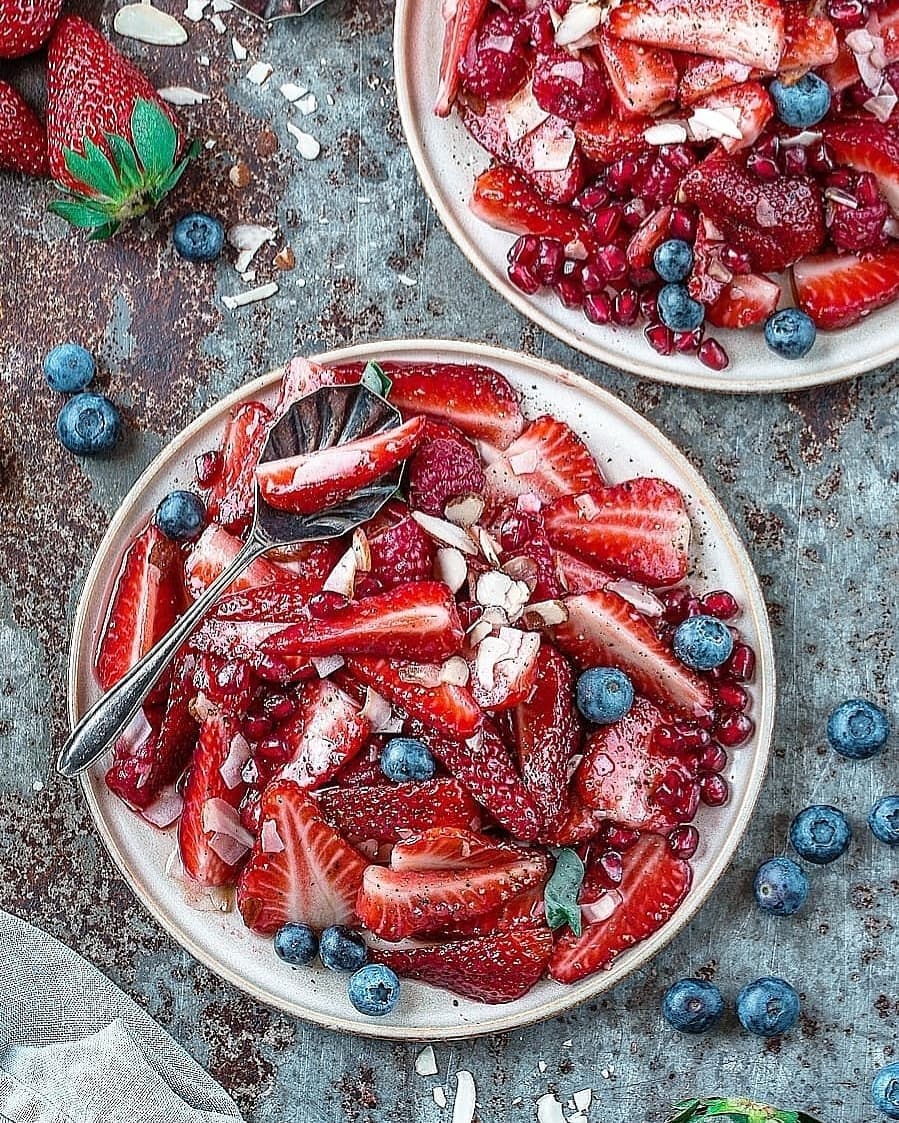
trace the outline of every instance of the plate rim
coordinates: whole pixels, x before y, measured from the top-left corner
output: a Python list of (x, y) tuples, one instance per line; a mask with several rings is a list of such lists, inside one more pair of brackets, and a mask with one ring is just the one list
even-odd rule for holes
[(528, 320), (583, 355), (639, 377), (673, 386), (731, 394), (760, 394), (795, 391), (829, 385), (871, 372), (899, 357), (899, 332), (892, 344), (881, 349), (875, 356), (831, 366), (823, 370), (794, 376), (775, 376), (751, 380), (744, 377), (725, 377), (710, 371), (708, 375), (674, 372), (660, 365), (649, 355), (645, 363), (569, 330), (533, 303), (509, 282), (494, 274), (476, 245), (457, 221), (439, 186), (426, 155), (412, 104), (410, 75), (405, 40), (413, 6), (423, 0), (397, 0), (394, 19), (393, 46), (395, 88), (403, 134), (419, 179), (431, 203), (455, 245), (492, 289)]
[[(707, 887), (700, 897), (679, 907), (672, 919), (639, 946), (642, 950), (626, 968), (595, 973), (531, 1011), (502, 1013), (486, 1021), (447, 1026), (366, 1024), (338, 1015), (327, 1015), (286, 998), (282, 1001), (243, 977), (199, 945), (190, 934), (177, 931), (129, 868), (127, 857), (119, 848), (101, 812), (88, 770), (79, 777), (94, 825), (108, 853), (132, 893), (166, 934), (218, 977), (265, 1006), (331, 1030), (369, 1038), (415, 1041), (452, 1041), (517, 1030), (553, 1018), (614, 987), (650, 961), (681, 932), (709, 898), (730, 865), (754, 812), (768, 771), (776, 707), (776, 670), (770, 621), (758, 578), (740, 535), (702, 474), (660, 429), (606, 389), (553, 362), (521, 352), (470, 341), (425, 337), (375, 341), (336, 348), (309, 357), (326, 365), (363, 359), (389, 352), (393, 356), (424, 350), (463, 360), (499, 361), (528, 366), (576, 391), (639, 430), (678, 464), (688, 483), (692, 495), (732, 555), (750, 599), (742, 608), (753, 619), (758, 637), (757, 669), (760, 704), (756, 722), (758, 762), (751, 774), (739, 814), (706, 876)], [(270, 386), (283, 374), (285, 363), (240, 386), (204, 410), (160, 450), (128, 490), (97, 547), (78, 599), (72, 627), (67, 670), (67, 713), (71, 729), (78, 720), (79, 655), (88, 621), (89, 610), (109, 551), (115, 546), (132, 507), (128, 497), (147, 488), (169, 456), (213, 419)], [(504, 1006), (485, 1006), (485, 1010), (509, 1010)]]

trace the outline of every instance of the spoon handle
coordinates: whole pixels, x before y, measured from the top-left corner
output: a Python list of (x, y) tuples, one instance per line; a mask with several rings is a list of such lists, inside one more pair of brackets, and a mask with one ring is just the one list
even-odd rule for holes
[(232, 562), (179, 619), (172, 628), (81, 718), (60, 753), (56, 768), (64, 777), (73, 777), (102, 755), (128, 726), (143, 702), (182, 645), (217, 598), (254, 560), (266, 552), (267, 547), (252, 537)]

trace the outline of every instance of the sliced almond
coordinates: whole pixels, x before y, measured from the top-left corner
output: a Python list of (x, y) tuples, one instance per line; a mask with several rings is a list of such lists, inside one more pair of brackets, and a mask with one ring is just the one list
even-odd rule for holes
[(358, 571), (367, 573), (370, 572), (372, 559), (369, 541), (365, 532), (362, 528), (357, 528), (353, 533), (352, 544), (352, 548), (356, 558)]
[(457, 549), (453, 547), (442, 547), (437, 550), (436, 563), (436, 572), (439, 579), (445, 583), (452, 593), (457, 593), (465, 583), (468, 577), (468, 568), (463, 554)]
[(485, 510), (485, 502), (482, 497), (474, 494), (469, 494), (450, 501), (446, 505), (444, 509), (444, 515), (449, 522), (464, 528), (470, 527), (477, 523)]
[(174, 17), (148, 3), (132, 3), (124, 6), (117, 11), (113, 23), (114, 30), (120, 35), (153, 45), (180, 45), (188, 40), (188, 33)]
[(563, 601), (555, 599), (532, 603), (527, 606), (524, 612), (524, 619), (530, 623), (533, 619), (543, 625), (551, 626), (563, 623), (568, 619), (568, 610)]
[(462, 528), (446, 520), (417, 511), (413, 511), (412, 516), (431, 537), (444, 544), (455, 548), (465, 554), (474, 555), (478, 552), (477, 548), (468, 533)]
[(465, 659), (460, 656), (453, 656), (446, 660), (441, 667), (440, 680), (444, 683), (457, 686), (464, 686), (468, 683), (470, 676), (470, 669)]

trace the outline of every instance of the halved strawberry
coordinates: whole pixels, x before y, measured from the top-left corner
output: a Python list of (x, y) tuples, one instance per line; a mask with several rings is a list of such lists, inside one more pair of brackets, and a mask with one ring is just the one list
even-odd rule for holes
[(405, 461), (417, 447), (424, 421), (420, 418), (413, 418), (396, 428), (298, 456), (261, 463), (255, 471), (261, 494), (271, 506), (300, 514), (312, 514), (339, 503), (393, 470)]
[(314, 798), (290, 780), (280, 780), (271, 784), (263, 794), (260, 813), (261, 828), (249, 860), (242, 872), (237, 885), (237, 905), (248, 928), (262, 934), (272, 934), (288, 922), (304, 923), (318, 930), (337, 924), (356, 923), (355, 902), (368, 862), (325, 821)]
[(609, 820), (603, 810), (589, 807), (584, 804), (576, 790), (571, 790), (567, 812), (553, 827), (547, 836), (545, 842), (559, 846), (574, 846), (592, 839), (607, 829)]
[(793, 280), (798, 304), (815, 322), (819, 329), (833, 330), (850, 326), (873, 311), (893, 302), (899, 294), (899, 245), (893, 243), (881, 251), (864, 255), (831, 253), (807, 257), (795, 264), (793, 271)]
[(440, 661), (461, 650), (464, 633), (453, 596), (443, 582), (423, 581), (400, 586), (333, 609), (325, 615), (305, 613), (301, 622), (288, 626), (264, 645), (267, 651), (279, 657), (291, 656), (314, 657), (354, 654), (402, 657), (411, 660)]
[(493, 911), (446, 926), (438, 934), (441, 939), (468, 939), (541, 927), (546, 930), (544, 897), (545, 879), (518, 894)]
[(365, 927), (383, 939), (395, 941), (422, 933), (433, 932), (463, 918), (477, 917), (495, 908), (545, 877), (547, 864), (545, 855), (533, 853), (507, 859), (501, 863), (473, 868), (398, 869), (370, 866), (365, 872), (356, 903), (356, 910)]
[(433, 574), (436, 549), (434, 541), (413, 517), (409, 506), (398, 500), (391, 500), (365, 527), (371, 558), (370, 578), (386, 589), (412, 581), (428, 580)]
[(152, 523), (133, 539), (125, 552), (115, 584), (96, 655), (95, 672), (97, 680), (104, 690), (109, 690), (148, 651), (169, 631), (183, 608), (183, 591), (179, 571), (180, 560), (177, 547)]
[(472, 830), (453, 827), (436, 827), (418, 833), (405, 836), (391, 849), (390, 868), (397, 870), (462, 870), (492, 866), (522, 859), (528, 855), (515, 845)]
[(278, 726), (271, 738), (275, 749), (286, 756), (287, 760), (278, 773), (277, 779), (290, 779), (303, 788), (317, 788), (328, 782), (345, 762), (351, 759), (362, 749), (371, 731), (370, 723), (363, 717), (354, 702), (333, 683), (325, 679), (309, 683), (304, 689), (301, 704), (294, 715)]
[(654, 250), (666, 239), (673, 207), (669, 205), (665, 205), (650, 213), (634, 232), (627, 245), (626, 252), (628, 262), (633, 269), (651, 269)]
[(486, 494), (493, 506), (498, 506), (521, 495), (534, 495), (544, 504), (560, 496), (577, 494), (602, 486), (604, 481), (594, 458), (584, 443), (568, 425), (550, 416), (543, 416), (530, 423), (517, 439), (485, 468)]
[[(476, 216), (493, 227), (515, 234), (529, 234), (557, 239), (566, 245), (585, 236), (588, 227), (584, 216), (571, 208), (547, 202), (531, 185), (526, 178), (513, 168), (500, 164), (483, 171), (476, 179), (468, 206)], [(510, 434), (507, 429), (502, 435), (507, 446), (517, 433)], [(451, 414), (447, 419), (454, 420)]]
[(398, 949), (371, 948), (371, 959), (389, 966), (399, 975), (447, 989), (475, 1001), (494, 1004), (514, 1001), (528, 992), (543, 975), (552, 952), (552, 933), (545, 926), (492, 936)]
[(568, 610), (568, 620), (550, 629), (559, 647), (573, 658), (579, 667), (615, 666), (628, 673), (639, 691), (658, 701), (690, 716), (706, 714), (713, 708), (711, 692), (706, 682), (677, 661), (669, 649), (660, 641), (650, 625), (621, 597), (610, 590), (596, 590), (590, 593), (567, 597), (564, 602)]
[(650, 115), (675, 99), (678, 85), (678, 73), (673, 56), (670, 51), (648, 48), (604, 32), (600, 37), (599, 48), (609, 76), (620, 103), (629, 114)]
[(695, 102), (693, 109), (736, 110), (739, 114), (736, 124), (741, 135), (740, 139), (728, 136), (720, 137), (718, 143), (726, 152), (735, 152), (753, 145), (774, 114), (774, 105), (765, 87), (757, 81), (747, 81), (704, 95)]
[(610, 114), (606, 117), (588, 122), (579, 123), (575, 128), (575, 133), (582, 150), (589, 160), (603, 166), (611, 164), (624, 157), (645, 152), (649, 147), (645, 139), (645, 131), (654, 123), (652, 118), (619, 118)]
[(585, 593), (604, 588), (616, 580), (615, 576), (589, 564), (582, 559), (563, 551), (557, 550), (554, 554), (554, 561), (560, 581), (565, 591), (572, 594)]
[(349, 841), (360, 844), (369, 841), (394, 843), (411, 832), (453, 827), (477, 830), (480, 823), (480, 809), (459, 781), (451, 777), (422, 783), (386, 784), (327, 789), (318, 793), (319, 804), (326, 819)]
[(732, 243), (749, 253), (753, 270), (760, 272), (779, 272), (795, 261), (815, 252), (823, 244), (825, 232), (822, 197), (818, 186), (807, 176), (792, 176), (766, 181), (748, 172), (737, 157), (717, 155), (708, 158), (685, 175), (680, 189), (685, 199), (696, 206), (715, 223)]
[(340, 367), (325, 367), (302, 356), (295, 356), (286, 364), (280, 386), (279, 398), (275, 410), (275, 416), (279, 417), (297, 400), (325, 386), (352, 384), (359, 383), (359, 375), (355, 371)]
[(467, 688), (440, 681), (440, 667), (367, 656), (354, 656), (347, 659), (346, 666), (349, 673), (363, 683), (370, 686), (409, 715), (420, 720), (428, 727), (448, 736), (471, 737), (483, 722), (483, 713)]
[(446, 24), (439, 74), (438, 96), (434, 111), (437, 116), (444, 117), (448, 116), (460, 84), (459, 64), (465, 53), (472, 35), (480, 23), (487, 6), (487, 0), (460, 0), (450, 8), (444, 9)]
[(835, 25), (827, 16), (817, 11), (810, 11), (801, 3), (787, 3), (783, 5), (784, 11), (786, 43), (778, 73), (794, 81), (807, 72), (835, 62), (840, 51)]
[(752, 68), (743, 63), (732, 60), (713, 58), (700, 54), (689, 55), (682, 68), (678, 90), (678, 102), (685, 107), (689, 107), (707, 95), (747, 81), (753, 73)]
[[(184, 564), (184, 583), (190, 595), (196, 598), (213, 582), (234, 559), (243, 547), (243, 542), (215, 523), (207, 526), (193, 546)], [(270, 584), (284, 578), (284, 569), (261, 557), (253, 562), (243, 573), (238, 576), (230, 587), (232, 591)]]
[(756, 274), (737, 275), (723, 290), (717, 300), (706, 309), (707, 319), (716, 326), (740, 329), (761, 323), (777, 308), (781, 293), (780, 285), (765, 276)]
[(222, 469), (204, 497), (209, 517), (231, 531), (240, 532), (249, 523), (254, 507), (254, 475), (272, 418), (272, 412), (262, 403), (251, 401), (236, 407), (230, 415), (222, 441)]
[(607, 24), (608, 30), (622, 38), (655, 46), (707, 55), (737, 61), (768, 72), (776, 71), (785, 46), (784, 18), (780, 3), (775, 0), (626, 0), (611, 11)]
[(551, 976), (560, 982), (571, 983), (610, 965), (623, 951), (649, 937), (667, 922), (687, 895), (692, 881), (692, 870), (688, 863), (675, 857), (665, 839), (655, 835), (645, 835), (624, 856), (624, 873), (620, 888), (608, 891), (619, 901), (608, 918), (586, 926), (580, 938), (568, 931), (557, 940), (549, 968)]
[(686, 576), (691, 533), (691, 523), (681, 493), (671, 484), (657, 478), (639, 477), (615, 485), (557, 499), (545, 513), (545, 526), (553, 546), (582, 555), (610, 571), (654, 587), (675, 584)]
[(899, 215), (899, 139), (893, 127), (868, 118), (864, 120), (833, 123), (822, 126), (824, 139), (838, 164), (847, 166), (861, 172), (868, 172), (876, 178), (880, 191), (893, 211)]
[(215, 886), (231, 884), (253, 841), (240, 824), (237, 809), (247, 787), (240, 775), (240, 765), (249, 758), (249, 747), (240, 733), (237, 722), (221, 713), (215, 713), (203, 720), (184, 795), (184, 805), (178, 829), (178, 844), (184, 870), (191, 879), (202, 885)]
[(573, 674), (565, 658), (549, 644), (542, 644), (539, 656), (534, 690), (512, 712), (519, 768), (524, 784), (531, 794), (543, 821), (543, 830), (563, 815), (567, 807), (568, 763), (581, 745), (581, 728), (573, 705), (574, 687)]

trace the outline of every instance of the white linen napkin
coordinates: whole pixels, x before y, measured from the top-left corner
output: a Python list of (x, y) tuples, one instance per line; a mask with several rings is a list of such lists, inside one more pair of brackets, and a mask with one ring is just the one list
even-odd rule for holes
[(242, 1119), (232, 1099), (151, 1017), (88, 962), (49, 935), (0, 910), (0, 1120), (10, 1123), (223, 1123)]

